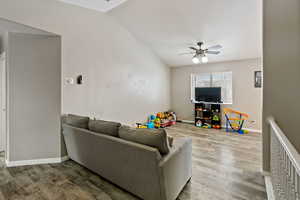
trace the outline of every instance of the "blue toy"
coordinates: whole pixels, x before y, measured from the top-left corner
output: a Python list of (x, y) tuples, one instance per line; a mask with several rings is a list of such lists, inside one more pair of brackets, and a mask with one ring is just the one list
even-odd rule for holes
[(155, 126), (154, 122), (148, 122), (146, 125), (148, 129), (154, 129), (155, 127)]

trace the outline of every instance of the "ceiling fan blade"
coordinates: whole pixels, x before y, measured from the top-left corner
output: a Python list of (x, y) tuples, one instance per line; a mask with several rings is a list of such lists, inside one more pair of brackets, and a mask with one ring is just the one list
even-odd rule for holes
[(216, 45), (209, 47), (208, 50), (218, 50), (224, 48), (220, 45)]
[(188, 47), (193, 50), (198, 51), (198, 49), (194, 47)]
[(210, 54), (217, 55), (221, 53), (220, 51), (206, 51), (207, 54)]
[(185, 53), (181, 53), (177, 55), (192, 55), (196, 53), (192, 52), (187, 52)]

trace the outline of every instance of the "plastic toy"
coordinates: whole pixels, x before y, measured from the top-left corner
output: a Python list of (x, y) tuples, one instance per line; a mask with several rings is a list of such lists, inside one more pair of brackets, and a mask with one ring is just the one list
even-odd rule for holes
[(201, 120), (198, 120), (196, 123), (197, 128), (198, 127), (202, 127), (202, 123)]
[(220, 119), (218, 115), (214, 115), (212, 120), (215, 121), (220, 121)]
[(152, 129), (156, 127), (155, 126), (154, 122), (149, 122), (146, 124), (148, 129)]
[(156, 117), (162, 119), (164, 119), (164, 113), (163, 112), (159, 112), (159, 114), (158, 112)]
[(213, 127), (209, 124), (207, 123), (206, 123), (205, 122), (202, 126), (202, 128), (204, 128), (209, 129)]
[(147, 126), (140, 123), (135, 124), (137, 125), (137, 128), (144, 129), (149, 128)]
[(156, 118), (156, 116), (154, 115), (150, 115), (149, 118), (149, 120), (147, 121), (151, 122), (152, 121), (153, 123)]
[(246, 120), (248, 120), (249, 116), (248, 114), (243, 113), (233, 110), (229, 108), (224, 108), (224, 112), (226, 120), (226, 130), (227, 132), (231, 131), (234, 132), (238, 132), (239, 134), (243, 134), (247, 132), (246, 130), (243, 130), (243, 126)]
[(154, 127), (156, 128), (160, 128), (161, 126), (161, 120), (158, 118), (157, 117), (154, 121)]

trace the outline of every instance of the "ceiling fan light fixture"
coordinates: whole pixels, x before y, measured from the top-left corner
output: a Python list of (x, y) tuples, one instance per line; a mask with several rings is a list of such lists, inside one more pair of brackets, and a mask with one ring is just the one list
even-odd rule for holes
[(201, 59), (202, 63), (208, 63), (208, 58), (205, 54)]
[(200, 59), (196, 56), (195, 57), (194, 56), (192, 60), (194, 64), (199, 64), (200, 63)]

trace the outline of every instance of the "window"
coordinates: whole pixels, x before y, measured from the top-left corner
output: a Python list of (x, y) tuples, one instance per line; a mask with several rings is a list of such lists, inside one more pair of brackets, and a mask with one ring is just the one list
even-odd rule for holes
[(222, 89), (222, 99), (223, 103), (230, 104), (232, 104), (232, 72), (217, 72), (213, 73), (206, 73), (192, 74), (191, 77), (191, 100), (196, 103), (195, 98), (195, 88), (198, 87), (221, 87)]

